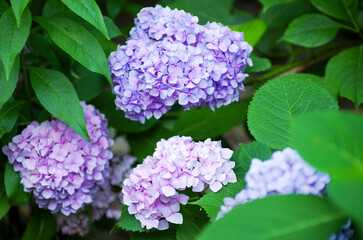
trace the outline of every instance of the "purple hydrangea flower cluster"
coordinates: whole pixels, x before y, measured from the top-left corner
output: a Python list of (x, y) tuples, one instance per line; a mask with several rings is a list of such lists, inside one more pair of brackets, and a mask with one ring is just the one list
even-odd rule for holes
[[(122, 186), (122, 182), (128, 177), (132, 170), (132, 167), (137, 161), (136, 157), (129, 155), (122, 155), (114, 157), (111, 161), (109, 166), (106, 170), (104, 175), (105, 181), (100, 187), (99, 190), (92, 194), (93, 201), (89, 204), (89, 208), (92, 214), (92, 221), (99, 220), (105, 213), (107, 218), (112, 219), (119, 220), (121, 216), (122, 198), (122, 192), (119, 190)], [(58, 213), (55, 215), (57, 222), (58, 230), (64, 234), (69, 235), (73, 235), (77, 234), (83, 237), (88, 231), (88, 224), (90, 220), (85, 210), (82, 210), (68, 216)]]
[(108, 134), (107, 121), (104, 115), (102, 114), (91, 105), (87, 105), (83, 102), (81, 102), (84, 112), (87, 130), (91, 139), (91, 143), (82, 138), (63, 122), (59, 120), (46, 121), (42, 123), (33, 122), (24, 129), (21, 134), (14, 137), (8, 146), (3, 146), (3, 152), (8, 156), (10, 163), (14, 165), (14, 170), (20, 173), (22, 183), (26, 192), (32, 192), (37, 202), (41, 208), (48, 208), (53, 213), (60, 211), (65, 215), (76, 212), (86, 204), (92, 202), (92, 195), (104, 181), (104, 175), (105, 169), (108, 165), (113, 153), (107, 149), (113, 145), (113, 140), (109, 138)]
[(252, 66), (252, 62), (249, 56), (253, 48), (243, 39), (243, 33), (232, 31), (227, 27), (215, 22), (202, 25), (198, 25), (198, 18), (182, 10), (164, 8), (158, 5), (154, 9), (150, 7), (142, 9), (135, 20), (135, 26), (130, 32), (130, 37), (124, 46), (118, 46), (116, 51), (111, 53), (109, 57), (109, 64), (114, 86), (113, 90), (116, 95), (115, 101), (117, 108), (123, 110), (128, 118), (144, 123), (145, 119), (150, 119), (153, 115), (157, 120), (177, 102), (186, 109), (209, 106), (213, 110), (222, 106), (238, 100), (239, 90), (245, 90), (242, 82), (248, 75), (243, 73), (247, 64)]
[(188, 201), (189, 197), (176, 191), (192, 187), (193, 192), (202, 192), (206, 184), (214, 192), (219, 191), (222, 186), (232, 182), (236, 182), (236, 176), (232, 169), (236, 164), (230, 160), (233, 152), (230, 149), (222, 148), (220, 141), (212, 141), (209, 139), (203, 142), (193, 142), (191, 137), (183, 137), (175, 136), (167, 140), (163, 139), (157, 143), (157, 146), (153, 156), (148, 156), (143, 163), (134, 168), (128, 179), (125, 180), (122, 191), (124, 195), (123, 201), (128, 207), (129, 213), (134, 215), (141, 222), (141, 226), (148, 229), (157, 228), (161, 230), (169, 228), (168, 222), (177, 224), (181, 224), (183, 220), (182, 214), (179, 212), (181, 204), (185, 205)]
[(252, 159), (249, 171), (245, 175), (246, 187), (233, 198), (224, 198), (224, 204), (218, 214), (217, 219), (221, 218), (225, 214), (238, 205), (254, 200), (266, 197), (272, 195), (293, 194), (291, 193), (302, 194), (310, 194), (319, 195), (330, 181), (329, 176), (316, 170), (302, 159), (298, 152), (290, 148), (287, 148), (281, 151), (277, 151), (272, 154), (271, 159), (264, 161), (257, 159)]

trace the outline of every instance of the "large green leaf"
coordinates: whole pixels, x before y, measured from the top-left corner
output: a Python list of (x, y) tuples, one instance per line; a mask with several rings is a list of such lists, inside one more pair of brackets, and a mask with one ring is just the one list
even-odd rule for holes
[(19, 27), (21, 22), (21, 17), (24, 10), (25, 9), (29, 2), (29, 0), (10, 0), (13, 11), (17, 22), (17, 26)]
[(31, 24), (31, 13), (27, 7), (22, 15), (20, 25), (18, 28), (14, 14), (10, 7), (0, 18), (0, 58), (4, 67), (6, 75), (6, 79), (8, 80), (16, 57), (23, 48), (29, 35), (30, 28)]
[(18, 101), (10, 101), (4, 104), (2, 108), (0, 110), (0, 138), (5, 134), (11, 131), (18, 119), (20, 111), (25, 102), (26, 101), (20, 100), (16, 100)]
[(100, 31), (107, 39), (110, 39), (101, 11), (98, 6), (95, 0), (61, 0), (67, 7), (87, 21)]
[(262, 36), (265, 32), (267, 27), (266, 26), (265, 22), (261, 19), (255, 19), (251, 21), (246, 23), (244, 23), (239, 25), (231, 26), (229, 27), (234, 31), (244, 32), (244, 40), (250, 44), (252, 46), (254, 46)]
[(363, 120), (362, 116), (354, 115), (353, 113), (331, 112), (329, 113), (315, 113), (296, 120), (294, 123), (294, 138), (297, 149), (304, 159), (320, 170), (326, 172), (331, 176), (332, 180), (328, 188), (328, 193), (336, 203), (354, 217), (360, 224), (361, 229), (363, 230), (363, 207), (362, 203), (363, 189)]
[(52, 239), (56, 231), (56, 223), (53, 215), (48, 211), (40, 209), (37, 209), (32, 215), (28, 223), (24, 234), (22, 238), (22, 240), (45, 240)]
[(284, 4), (293, 2), (296, 0), (259, 0), (259, 1), (263, 6), (263, 12), (265, 12), (272, 7), (276, 5)]
[[(319, 10), (324, 13), (332, 17), (334, 17), (343, 20), (350, 21), (350, 18), (347, 11), (348, 1), (346, 0), (310, 0), (313, 5)], [(343, 2), (345, 1), (346, 3)]]
[(327, 17), (323, 15), (319, 14), (307, 14), (298, 18), (291, 22), (283, 36), (282, 39), (295, 44), (307, 47), (315, 47), (323, 45), (329, 42), (334, 39), (336, 35), (340, 28), (344, 27), (344, 25), (334, 21)]
[(39, 101), (47, 110), (57, 118), (63, 121), (79, 135), (89, 141), (90, 141), (86, 126), (83, 109), (81, 105), (76, 92), (72, 84), (65, 75), (58, 71), (39, 68), (32, 67), (30, 70), (30, 77), (32, 86)]
[(28, 202), (30, 197), (29, 193), (24, 192), (23, 187), (24, 186), (20, 183), (21, 179), (18, 173), (15, 172), (12, 165), (11, 165), (7, 161), (4, 177), (4, 182), (5, 188), (9, 203), (12, 205), (19, 205)]
[(243, 239), (247, 240), (264, 239), (289, 240), (326, 239), (343, 225), (347, 219), (346, 215), (332, 204), (327, 199), (316, 196), (292, 195), (287, 195), (283, 196), (274, 196), (261, 199), (237, 206), (225, 215), (224, 217), (208, 226), (198, 239), (203, 240), (224, 239), (227, 235), (229, 239)]
[(244, 177), (249, 168), (252, 159), (257, 158), (261, 160), (266, 160), (270, 158), (271, 154), (271, 150), (263, 144), (257, 142), (253, 142), (248, 144), (240, 144), (241, 149), (234, 151), (233, 155), (231, 159), (236, 162), (236, 167), (232, 170), (236, 173), (238, 181), (237, 183), (230, 183), (222, 188), (218, 193), (211, 192), (205, 195), (197, 201), (190, 203), (201, 206), (207, 213), (211, 221), (215, 221), (216, 218), (221, 207), (224, 203), (223, 201), (225, 197), (229, 197), (234, 198), (236, 194), (240, 192), (245, 186)]
[(3, 105), (12, 95), (14, 91), (18, 81), (19, 71), (19, 57), (17, 57), (11, 71), (11, 73), (8, 81), (6, 80), (6, 76), (4, 68), (0, 60), (0, 87), (1, 91), (0, 98), (0, 109), (1, 109)]
[(65, 18), (58, 17), (52, 18), (48, 18), (38, 17), (34, 19), (48, 32), (48, 33), (53, 41), (62, 49), (66, 52), (72, 57), (80, 63), (91, 71), (99, 73), (105, 76), (111, 84), (111, 77), (109, 72), (108, 63), (105, 55), (101, 47), (95, 37), (86, 30), (83, 26), (76, 22)]
[(269, 147), (275, 149), (282, 149), (288, 146), (293, 147), (291, 132), (291, 126), (292, 121), (295, 116), (303, 115), (309, 112), (313, 112), (325, 110), (337, 110), (338, 106), (337, 101), (322, 87), (315, 83), (300, 79), (292, 79), (288, 77), (281, 77), (275, 80), (271, 80), (259, 89), (255, 94), (248, 111), (248, 126), (251, 133), (258, 141), (265, 144)]
[(250, 99), (247, 99), (241, 102), (229, 104), (228, 106), (223, 106), (213, 111), (206, 107), (207, 108), (192, 109), (188, 111), (183, 112), (176, 122), (173, 130), (179, 135), (190, 136), (195, 140), (204, 140), (207, 138), (211, 138), (216, 137), (226, 132), (231, 129), (235, 126), (245, 121), (246, 111), (247, 113), (247, 107)]
[(339, 95), (347, 98), (353, 101), (357, 108), (363, 101), (363, 45), (355, 47), (343, 51), (329, 60), (326, 70), (326, 78), (330, 81), (335, 81), (339, 88)]
[(136, 134), (128, 134), (128, 137), (129, 143), (131, 147), (131, 153), (138, 158), (138, 161), (141, 162), (149, 155), (153, 154), (156, 147), (156, 143), (162, 139), (162, 138), (167, 139), (177, 134), (163, 127), (159, 126), (154, 126), (153, 128), (145, 132), (140, 133)]
[(123, 132), (141, 132), (146, 130), (150, 128), (156, 124), (158, 120), (151, 118), (153, 119), (147, 120), (144, 125), (137, 121), (133, 121), (127, 118), (122, 110), (116, 110), (115, 101), (116, 96), (109, 91), (105, 91), (100, 93), (100, 94), (90, 102), (105, 115), (108, 120), (109, 126), (114, 128)]

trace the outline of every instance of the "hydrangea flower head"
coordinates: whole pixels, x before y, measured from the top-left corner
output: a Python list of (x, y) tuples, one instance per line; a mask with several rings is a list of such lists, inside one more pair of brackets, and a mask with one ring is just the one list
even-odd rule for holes
[(163, 139), (157, 143), (157, 146), (153, 156), (148, 156), (143, 163), (138, 165), (124, 182), (122, 191), (124, 195), (123, 199), (125, 204), (129, 206), (128, 210), (130, 214), (134, 214), (136, 219), (140, 221), (142, 227), (146, 227), (147, 229), (156, 228), (160, 230), (167, 229), (169, 225), (168, 222), (177, 224), (181, 224), (183, 220), (182, 214), (179, 212), (181, 204), (185, 205), (190, 197), (177, 192), (191, 187), (194, 192), (202, 192), (206, 184), (214, 192), (219, 191), (222, 186), (232, 182), (236, 182), (236, 176), (232, 169), (236, 163), (230, 160), (233, 151), (222, 147), (220, 141), (212, 141), (209, 139), (203, 142), (193, 142), (190, 137), (182, 137), (176, 136), (166, 140)]
[(182, 10), (164, 8), (158, 5), (154, 8), (149, 7), (142, 9), (135, 20), (135, 26), (130, 32), (130, 37), (124, 46), (118, 46), (116, 51), (111, 53), (109, 57), (109, 64), (114, 86), (113, 91), (116, 95), (115, 101), (117, 108), (123, 110), (128, 118), (142, 122), (154, 116), (157, 120), (176, 103), (182, 105), (185, 109), (208, 106), (212, 109), (237, 101), (239, 90), (245, 90), (242, 82), (248, 75), (243, 73), (248, 63), (252, 67), (251, 59), (249, 58), (252, 48), (243, 38), (243, 33), (232, 31), (227, 27), (215, 22), (202, 25), (198, 25), (198, 18)]
[(3, 146), (3, 152), (7, 155), (10, 162), (14, 166), (14, 170), (20, 173), (22, 183), (26, 192), (32, 192), (37, 202), (41, 208), (47, 208), (54, 213), (60, 211), (65, 215), (76, 212), (86, 204), (92, 201), (91, 194), (96, 191), (103, 182), (105, 169), (108, 165), (109, 161), (112, 157), (112, 153), (107, 149), (113, 144), (113, 140), (108, 137), (107, 121), (103, 115), (91, 105), (87, 105), (83, 102), (81, 102), (84, 112), (87, 130), (92, 142), (88, 142), (77, 134), (63, 122), (59, 120), (46, 121), (42, 123), (33, 122), (24, 129), (21, 134), (14, 137), (8, 146)]
[(329, 176), (316, 170), (302, 159), (298, 152), (290, 148), (287, 148), (281, 151), (277, 151), (272, 154), (271, 159), (264, 161), (257, 159), (252, 159), (251, 165), (245, 177), (246, 187), (233, 198), (225, 198), (224, 201), (225, 205), (222, 206), (220, 211), (218, 214), (217, 219), (221, 218), (226, 213), (236, 206), (254, 200), (266, 197), (272, 195), (293, 194), (291, 193), (302, 194), (310, 194), (319, 195), (330, 181)]
[[(123, 180), (126, 179), (131, 172), (132, 166), (137, 160), (135, 156), (121, 154), (112, 158), (112, 159), (104, 174), (105, 181), (99, 188), (97, 191), (92, 194), (93, 201), (88, 205), (89, 209), (92, 214), (92, 221), (98, 220), (105, 214), (107, 218), (117, 220), (119, 220), (121, 216), (122, 200), (122, 194), (120, 190), (121, 189)], [(89, 217), (86, 211), (82, 209), (76, 213), (65, 216), (59, 213), (55, 214), (58, 230), (64, 234), (69, 235), (73, 235), (77, 234), (83, 237), (88, 231), (88, 224), (90, 221)]]
[[(321, 195), (326, 187), (330, 183), (330, 178), (327, 174), (319, 172), (302, 159), (296, 150), (289, 148), (287, 148), (281, 151), (277, 151), (272, 154), (271, 159), (264, 161), (257, 159), (252, 159), (250, 168), (245, 177), (246, 187), (233, 198), (228, 197), (224, 199), (224, 204), (218, 214), (217, 219), (221, 218), (228, 212), (236, 206), (251, 201), (273, 195), (298, 194), (302, 194), (306, 195), (310, 194), (317, 195)], [(351, 227), (351, 220), (348, 220), (338, 233), (331, 235), (328, 240), (348, 240), (353, 236), (354, 231)]]

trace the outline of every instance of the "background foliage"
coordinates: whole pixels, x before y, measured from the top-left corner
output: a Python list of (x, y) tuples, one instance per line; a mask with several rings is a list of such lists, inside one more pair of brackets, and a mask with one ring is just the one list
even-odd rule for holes
[[(149, 239), (220, 239), (228, 235), (246, 239), (272, 238), (281, 239), (325, 239), (332, 233), (338, 231), (349, 216), (357, 230), (354, 238), (359, 239), (363, 232), (363, 124), (360, 105), (363, 101), (363, 0), (276, 0), (243, 1), (225, 0), (165, 0), (157, 1), (113, 0), (96, 1), (92, 0), (0, 0), (0, 147), (5, 145), (26, 126), (33, 121), (41, 122), (55, 117), (65, 122), (79, 135), (89, 140), (80, 100), (84, 100), (96, 106), (109, 119), (109, 126), (116, 130), (116, 136), (127, 136), (131, 151), (140, 161), (153, 152), (157, 141), (176, 135), (192, 136), (194, 140), (214, 139), (221, 140), (225, 146), (235, 149), (233, 159), (236, 163), (237, 183), (229, 184), (217, 193), (208, 193), (202, 196), (188, 193), (196, 200), (182, 208), (184, 223), (164, 231), (145, 231), (126, 209), (111, 236), (109, 232), (115, 224), (104, 219), (95, 223), (86, 239), (114, 238)], [(185, 111), (175, 107), (159, 120), (150, 119), (143, 125), (125, 118), (124, 113), (115, 109), (107, 57), (120, 44), (124, 43), (140, 8), (157, 4), (185, 10), (199, 17), (201, 25), (209, 21), (221, 22), (236, 31), (243, 31), (246, 41), (255, 48), (251, 57), (255, 66), (245, 69), (251, 76), (245, 81), (246, 91), (241, 94), (240, 101), (220, 108), (213, 112), (208, 108)], [(332, 181), (324, 198), (312, 196), (277, 196), (256, 201), (236, 207), (221, 220), (214, 221), (225, 197), (234, 197), (244, 186), (244, 177), (252, 158), (268, 159), (272, 152), (288, 146), (296, 148), (305, 160), (320, 170), (330, 174)], [(3, 239), (68, 239), (56, 233), (55, 218), (47, 211), (38, 209), (28, 194), (24, 192), (19, 176), (0, 152), (0, 231)]]

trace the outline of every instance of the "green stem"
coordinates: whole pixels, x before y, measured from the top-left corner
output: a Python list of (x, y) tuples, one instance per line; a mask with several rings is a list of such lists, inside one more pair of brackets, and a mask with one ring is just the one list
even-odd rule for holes
[(359, 35), (361, 39), (363, 39), (363, 35), (356, 21), (352, 15), (351, 11), (349, 9), (344, 0), (341, 0), (344, 6), (346, 11), (349, 16), (349, 17), (355, 28), (355, 31), (353, 31), (359, 34), (357, 35)]
[[(310, 56), (304, 59), (291, 63), (285, 65), (267, 73), (259, 77), (252, 79), (251, 78), (244, 82), (244, 85), (251, 85), (269, 80), (286, 72), (294, 68), (302, 66), (307, 67), (314, 65), (323, 61), (334, 55), (338, 52), (348, 47), (356, 45), (358, 43), (355, 41), (353, 42), (348, 42), (332, 44), (320, 49), (321, 50), (316, 49), (312, 49)], [(316, 53), (315, 50), (319, 50)], [(316, 57), (320, 55), (322, 57)]]

